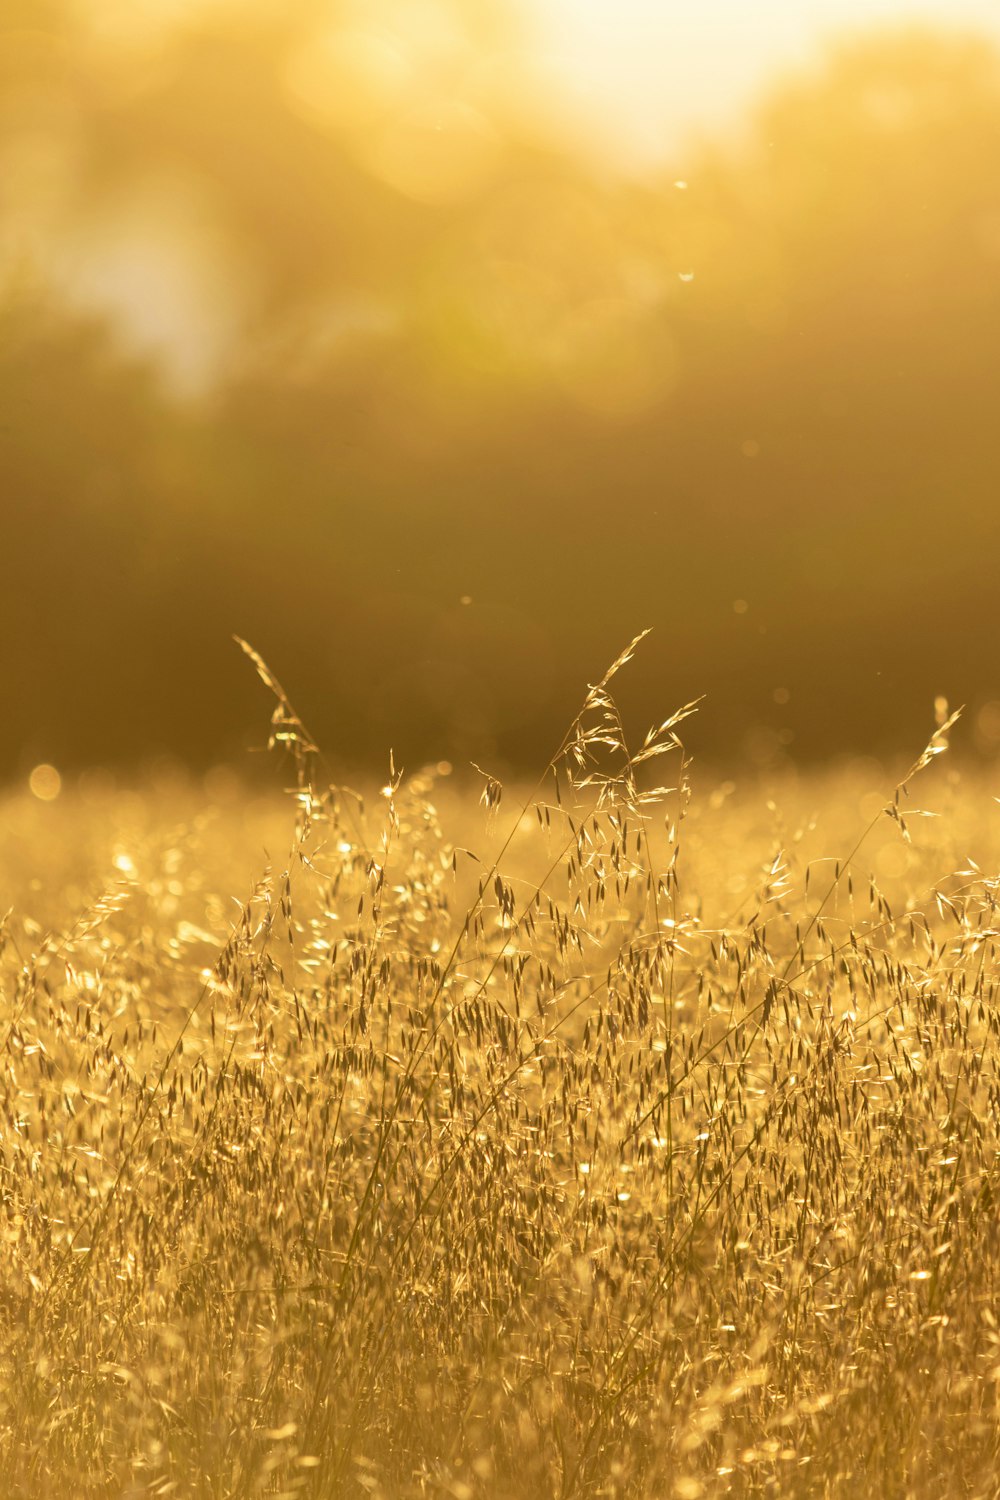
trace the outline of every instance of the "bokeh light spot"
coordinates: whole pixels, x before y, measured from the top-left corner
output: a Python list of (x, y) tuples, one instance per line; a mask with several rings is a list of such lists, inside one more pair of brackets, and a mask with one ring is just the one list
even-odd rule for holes
[(977, 715), (976, 726), (980, 739), (984, 742), (985, 747), (994, 748), (1000, 744), (1000, 700), (990, 700), (981, 707)]
[(344, 30), (311, 37), (288, 58), (283, 79), (292, 108), (319, 128), (334, 131), (352, 131), (369, 128), (391, 112), (414, 100), (417, 85), (413, 66), (402, 49), (386, 36), (360, 30)]
[(36, 766), (31, 772), (29, 778), (29, 788), (33, 795), (40, 800), (46, 802), (54, 801), (60, 795), (62, 784), (61, 776), (54, 766), (47, 763), (43, 763)]
[(488, 177), (500, 155), (500, 139), (486, 116), (459, 101), (441, 101), (397, 116), (383, 129), (368, 157), (368, 165), (375, 175), (406, 197), (428, 204), (443, 204), (458, 201), (471, 195)]

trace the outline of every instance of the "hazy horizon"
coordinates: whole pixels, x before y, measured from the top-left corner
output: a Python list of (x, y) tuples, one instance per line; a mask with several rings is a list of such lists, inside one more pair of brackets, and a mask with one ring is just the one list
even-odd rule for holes
[(574, 708), (580, 690), (640, 628), (656, 629), (625, 689), (637, 718), (707, 693), (696, 734), (707, 756), (769, 766), (854, 753), (904, 753), (923, 740), (936, 698), (969, 705), (958, 736), (989, 757), (1000, 747), (1000, 678), (992, 645), (997, 535), (993, 426), (1000, 214), (993, 178), (1000, 133), (999, 47), (955, 30), (878, 32), (818, 54), (793, 84), (765, 88), (736, 145), (704, 146), (658, 175), (618, 174), (574, 145), (564, 99), (525, 63), (523, 33), (505, 3), (212, 6), (210, 22), (142, 29), (143, 15), (47, 0), (46, 28), (4, 25), (0, 87), (0, 443), (9, 583), (0, 604), (13, 730), (0, 756), (5, 774), (172, 754), (206, 765), (260, 742), (260, 699), (230, 637), (252, 640), (335, 756), (381, 767), (389, 746), (410, 767), (425, 757), (531, 766)]

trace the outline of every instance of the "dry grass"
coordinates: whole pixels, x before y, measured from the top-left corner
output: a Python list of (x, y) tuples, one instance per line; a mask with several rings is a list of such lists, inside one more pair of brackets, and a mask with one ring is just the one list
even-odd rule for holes
[[(277, 701), (273, 729), (295, 769), (294, 840), (231, 904), (235, 867), (275, 818), (238, 805), (194, 816), (190, 794), (39, 806), (11, 797), (1, 872), (14, 908), (2, 924), (3, 1123), (0, 1454), (5, 1496), (595, 1497), (996, 1495), (1000, 1331), (997, 1326), (998, 855), (987, 788), (926, 767), (948, 740), (944, 723), (912, 773), (951, 807), (941, 822), (913, 824), (905, 786), (857, 810), (873, 789), (847, 777), (806, 783), (768, 811), (718, 787), (694, 794), (678, 714), (630, 748), (612, 696), (614, 669), (597, 685), (522, 811), (487, 777), (482, 813), (452, 809), (475, 854), (447, 841), (434, 774), (390, 778), (375, 811), (327, 782), (322, 760), (273, 677), (256, 662)], [(109, 878), (99, 900), (86, 899), (99, 866)]]

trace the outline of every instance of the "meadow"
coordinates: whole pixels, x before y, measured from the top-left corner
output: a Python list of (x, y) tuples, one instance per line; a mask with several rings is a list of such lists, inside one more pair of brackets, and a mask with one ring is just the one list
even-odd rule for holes
[(998, 1225), (1000, 783), (961, 759), (961, 729), (941, 703), (908, 767), (848, 764), (763, 785), (729, 781), (688, 754), (695, 704), (638, 734), (623, 724), (613, 695), (630, 650), (594, 686), (532, 789), (440, 766), (388, 776), (365, 796), (342, 787), (261, 659), (287, 791), (266, 793), (224, 775), (123, 791), (97, 777), (47, 803), (16, 786), (4, 796), (1, 841), (0, 1013), (3, 1056), (0, 1329), (0, 1468), (6, 1497), (409, 1497), (483, 1499), (762, 1496), (995, 1497), (998, 1465)]

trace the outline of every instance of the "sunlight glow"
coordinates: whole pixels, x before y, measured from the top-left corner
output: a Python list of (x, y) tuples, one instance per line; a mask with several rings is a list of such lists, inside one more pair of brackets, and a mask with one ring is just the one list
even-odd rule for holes
[(735, 127), (774, 75), (808, 66), (832, 40), (864, 31), (912, 26), (950, 27), (996, 35), (1000, 32), (1000, 8), (991, 0), (770, 0), (751, 6), (744, 0), (705, 0), (700, 4), (680, 4), (673, 0), (521, 0), (521, 7), (543, 70), (561, 94), (577, 135), (589, 149), (621, 165), (643, 167), (668, 159), (694, 135), (714, 134)]

